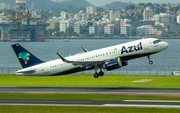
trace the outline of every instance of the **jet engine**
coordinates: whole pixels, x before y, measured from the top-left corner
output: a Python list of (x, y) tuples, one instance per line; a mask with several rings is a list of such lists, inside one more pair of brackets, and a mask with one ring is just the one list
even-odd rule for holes
[(108, 72), (109, 71), (120, 68), (129, 64), (128, 63), (127, 61), (121, 61), (121, 59), (119, 58), (114, 58), (116, 59), (112, 59), (106, 62), (103, 67), (105, 70), (106, 68)]

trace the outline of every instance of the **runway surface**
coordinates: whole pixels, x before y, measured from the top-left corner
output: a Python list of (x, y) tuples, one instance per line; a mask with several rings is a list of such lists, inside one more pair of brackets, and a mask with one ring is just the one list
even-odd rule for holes
[(15, 86), (9, 87), (3, 86), (5, 87), (0, 87), (0, 93), (101, 93), (113, 94), (115, 93), (119, 94), (124, 93), (142, 93), (147, 94), (151, 93), (156, 94), (180, 94), (180, 88), (170, 87), (171, 88), (161, 87), (49, 87), (43, 86), (45, 87), (39, 86), (41, 87), (35, 86), (36, 87), (28, 86), (30, 87), (23, 86), (25, 87), (19, 86)]
[(57, 99), (0, 99), (0, 105), (31, 105), (52, 106), (88, 106), (111, 107), (148, 107), (165, 108), (180, 108), (180, 101), (161, 101), (143, 100), (79, 100)]
[[(49, 87), (43, 86), (45, 87), (39, 86), (41, 87), (35, 86), (36, 87), (28, 86), (30, 87), (23, 86), (25, 87), (19, 86), (14, 86), (8, 87), (10, 86), (3, 86), (5, 87), (0, 87), (0, 93), (18, 93), (16, 94), (23, 93), (51, 93), (72, 93), (95, 94), (136, 94), (140, 93), (142, 95), (148, 95), (152, 94), (155, 95), (157, 94), (169, 96), (169, 95), (173, 96), (176, 95), (180, 96), (180, 88), (174, 88), (150, 87)], [(165, 101), (145, 100), (84, 100), (54, 99), (0, 99), (0, 105), (33, 105), (54, 106), (94, 106), (121, 107), (149, 107), (168, 108), (180, 108), (180, 101)]]

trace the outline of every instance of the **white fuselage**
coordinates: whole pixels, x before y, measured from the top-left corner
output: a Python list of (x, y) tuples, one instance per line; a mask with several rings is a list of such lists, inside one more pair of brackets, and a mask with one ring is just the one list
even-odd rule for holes
[[(72, 56), (66, 57), (67, 60), (74, 61), (98, 61), (107, 60), (107, 61), (114, 58), (121, 58), (121, 61), (127, 61), (132, 59), (141, 57), (153, 54), (162, 51), (168, 47), (168, 43), (162, 41), (156, 44), (152, 42), (158, 39), (152, 38), (148, 38), (150, 39), (142, 39), (130, 42), (117, 45), (100, 49), (82, 53), (81, 54), (77, 54)], [(51, 76), (68, 74), (81, 71), (84, 71), (89, 68), (84, 67), (86, 65), (75, 65), (71, 63), (67, 63), (61, 60), (62, 59), (58, 59), (56, 60), (50, 61), (30, 67), (22, 69), (16, 72), (15, 71), (15, 75), (32, 76)], [(30, 73), (23, 73), (32, 70), (36, 70)], [(91, 69), (92, 67), (91, 68), (88, 69)]]

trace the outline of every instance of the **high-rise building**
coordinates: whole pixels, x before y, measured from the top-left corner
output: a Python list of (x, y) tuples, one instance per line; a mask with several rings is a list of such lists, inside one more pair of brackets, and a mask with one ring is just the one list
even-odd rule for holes
[(177, 23), (179, 23), (180, 25), (180, 13), (177, 17)]
[(60, 20), (60, 31), (63, 32), (61, 31), (66, 32), (66, 30), (69, 26), (74, 27), (74, 22), (73, 22), (69, 20)]
[(120, 19), (121, 18), (121, 14), (120, 10), (114, 11), (115, 10), (111, 10), (110, 13), (110, 20), (111, 22), (117, 20), (115, 19)]
[(115, 26), (112, 24), (108, 24), (110, 25), (105, 26), (104, 33), (110, 34), (114, 34), (115, 32)]
[(154, 15), (152, 19), (151, 20), (162, 22), (167, 22), (174, 23), (174, 16), (170, 14), (166, 13), (162, 13)]
[(92, 34), (99, 35), (104, 34), (103, 26), (90, 26), (89, 29), (89, 33)]
[(64, 18), (64, 20), (69, 18), (69, 14), (67, 12), (63, 11), (61, 11), (61, 16), (63, 20)]
[(130, 25), (123, 25), (125, 26), (121, 26), (121, 34), (123, 34), (127, 36), (129, 36), (133, 35), (133, 32), (134, 28)]
[(97, 7), (92, 6), (88, 6), (87, 8), (86, 6), (86, 14), (95, 14), (97, 11)]
[(78, 25), (74, 26), (74, 32), (76, 32), (78, 34), (82, 34), (84, 30), (84, 26), (76, 26)]
[(147, 6), (143, 13), (143, 20), (150, 20), (152, 18), (153, 14), (153, 10), (148, 7)]
[(10, 4), (1, 3), (0, 6), (0, 10), (8, 9), (9, 11), (10, 7)]

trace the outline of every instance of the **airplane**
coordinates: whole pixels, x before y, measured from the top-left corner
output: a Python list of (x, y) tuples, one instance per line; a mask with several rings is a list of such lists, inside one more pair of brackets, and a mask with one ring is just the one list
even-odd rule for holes
[(155, 38), (148, 38), (146, 39), (141, 39), (129, 42), (116, 45), (113, 46), (100, 49), (97, 50), (89, 51), (83, 47), (80, 47), (83, 49), (83, 53), (81, 53), (74, 55), (66, 57), (64, 57), (58, 53), (57, 54), (60, 58), (55, 60), (49, 61), (46, 62), (41, 60), (24, 48), (19, 44), (15, 44), (11, 45), (16, 55), (16, 56), (20, 63), (23, 69), (19, 70), (15, 72), (15, 75), (20, 76), (52, 76), (65, 75), (88, 70), (95, 70), (94, 77), (95, 78), (97, 78), (104, 75), (103, 69), (109, 71), (117, 69), (128, 65), (128, 60), (130, 60), (138, 58), (147, 56), (148, 60), (149, 60), (149, 64), (153, 65), (153, 61), (150, 59), (150, 55), (160, 52), (166, 49), (169, 45), (168, 43)]

